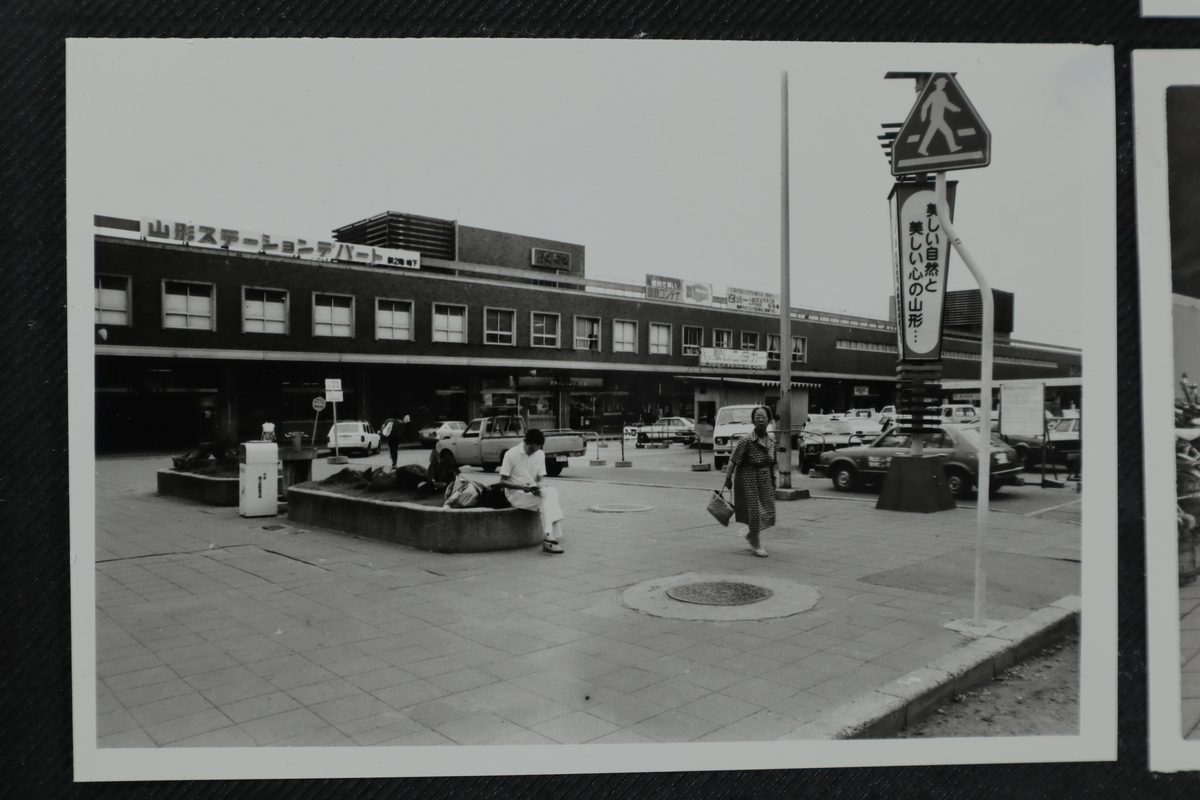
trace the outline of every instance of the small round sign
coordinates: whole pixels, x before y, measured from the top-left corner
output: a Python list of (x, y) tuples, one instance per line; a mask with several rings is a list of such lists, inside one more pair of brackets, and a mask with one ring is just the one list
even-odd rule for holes
[(326, 398), (319, 396), (313, 399), (312, 404), (313, 409), (318, 412), (322, 410), (326, 407)]

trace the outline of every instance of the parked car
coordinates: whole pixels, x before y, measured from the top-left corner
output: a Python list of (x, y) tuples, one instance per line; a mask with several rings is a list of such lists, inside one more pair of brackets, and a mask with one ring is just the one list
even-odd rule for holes
[[(860, 484), (869, 482), (880, 483), (886, 476), (892, 457), (911, 453), (912, 435), (889, 431), (869, 445), (832, 450), (821, 455), (817, 471), (830, 478), (838, 491), (850, 491)], [(963, 424), (949, 426), (925, 433), (924, 454), (943, 456), (942, 466), (951, 492), (957, 499), (967, 495), (977, 486), (980, 429), (978, 425)], [(1023, 467), (1015, 450), (993, 433), (991, 440), (991, 489), (995, 491), (1004, 486), (1021, 484)]]
[(873, 438), (883, 432), (884, 426), (881, 421), (882, 415), (873, 409), (852, 409), (839, 416), (841, 420), (851, 425), (854, 433), (867, 438)]
[(897, 413), (896, 405), (886, 405), (880, 410), (878, 420), (882, 428), (885, 429), (895, 424)]
[(357, 451), (367, 455), (380, 452), (381, 448), (380, 436), (368, 422), (358, 420), (338, 421), (340, 422), (330, 426), (328, 434), (328, 447), (332, 450), (336, 446), (339, 452), (344, 451)]
[(694, 423), (688, 419), (680, 417), (663, 417), (651, 425), (638, 427), (636, 435), (636, 447), (640, 448), (650, 443), (662, 443), (679, 442), (690, 445), (696, 441), (697, 436)]
[(419, 443), (427, 447), (432, 447), (442, 439), (459, 435), (466, 429), (468, 423), (461, 421), (450, 421), (440, 420), (429, 423), (418, 430), (417, 438)]
[(978, 408), (969, 404), (947, 404), (939, 407), (940, 425), (952, 425), (974, 423), (979, 423), (981, 416)]
[[(459, 465), (475, 466), (492, 473), (500, 466), (506, 450), (523, 441), (527, 429), (524, 419), (518, 416), (499, 416), (474, 419), (459, 436), (439, 440), (435, 447), (440, 462), (451, 469)], [(546, 473), (550, 476), (557, 476), (568, 464), (568, 458), (585, 455), (585, 444), (582, 434), (568, 430), (544, 430), (545, 442), (542, 449), (545, 454)]]
[[(737, 440), (753, 431), (753, 424), (751, 420), (751, 414), (755, 408), (760, 408), (762, 404), (727, 405), (717, 411), (713, 432), (714, 466), (717, 470), (724, 468), (728, 461)], [(768, 433), (774, 433), (775, 426), (773, 420), (768, 426)]]
[(861, 434), (856, 433), (852, 425), (846, 420), (813, 419), (811, 416), (801, 431), (802, 448), (797, 446), (800, 451), (800, 472), (807, 473), (818, 464), (820, 457), (824, 452), (862, 444), (866, 441)]
[[(1077, 417), (1056, 417), (1048, 419), (1046, 425), (1051, 446), (1047, 460), (1048, 464), (1067, 464), (1078, 457), (1081, 447), (1080, 432), (1081, 420)], [(1041, 465), (1044, 451), (1044, 435), (1026, 436), (1013, 436), (1004, 437), (1015, 450), (1026, 468), (1032, 468)]]

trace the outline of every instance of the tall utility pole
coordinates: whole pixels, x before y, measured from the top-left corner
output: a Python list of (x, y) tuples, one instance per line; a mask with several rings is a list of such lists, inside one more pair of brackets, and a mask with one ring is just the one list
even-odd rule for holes
[(790, 490), (792, 486), (791, 459), (791, 365), (790, 278), (789, 148), (788, 113), (788, 74), (785, 70), (782, 75), (781, 213), (780, 374), (780, 396), (779, 419), (777, 427), (779, 474), (779, 489)]

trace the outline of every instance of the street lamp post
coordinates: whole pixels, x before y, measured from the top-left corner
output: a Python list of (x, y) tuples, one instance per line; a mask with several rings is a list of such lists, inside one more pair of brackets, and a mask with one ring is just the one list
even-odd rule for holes
[(788, 74), (785, 70), (782, 74), (782, 102), (781, 177), (781, 272), (780, 323), (780, 385), (779, 422), (777, 428), (779, 471), (779, 488), (786, 491), (792, 489), (791, 456), (791, 373), (790, 278), (789, 136), (788, 125)]

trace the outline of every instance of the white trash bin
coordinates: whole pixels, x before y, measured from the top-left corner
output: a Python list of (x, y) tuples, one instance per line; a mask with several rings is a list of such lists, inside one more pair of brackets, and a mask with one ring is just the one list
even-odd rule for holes
[(276, 516), (278, 509), (278, 445), (273, 442), (247, 442), (239, 446), (239, 513), (245, 517)]

